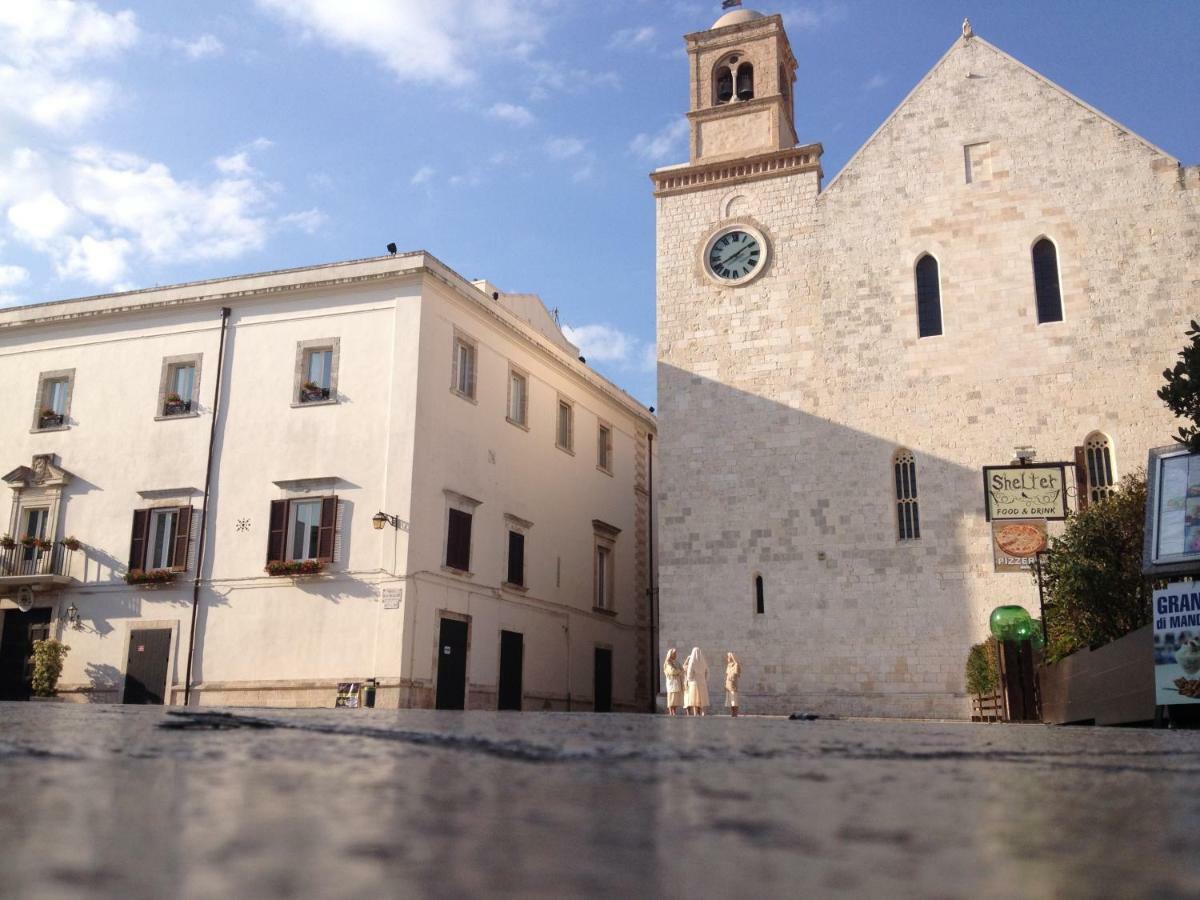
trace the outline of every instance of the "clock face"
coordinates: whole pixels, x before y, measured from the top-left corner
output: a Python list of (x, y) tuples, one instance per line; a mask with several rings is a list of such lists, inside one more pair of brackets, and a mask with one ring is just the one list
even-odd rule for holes
[(746, 279), (757, 270), (763, 260), (763, 249), (759, 239), (744, 230), (736, 229), (727, 232), (713, 242), (708, 252), (706, 262), (710, 272), (720, 280), (731, 282), (737, 282)]

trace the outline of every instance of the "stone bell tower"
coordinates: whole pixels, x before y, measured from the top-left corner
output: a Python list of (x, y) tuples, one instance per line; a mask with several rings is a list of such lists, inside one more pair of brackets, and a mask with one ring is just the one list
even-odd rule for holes
[(697, 164), (793, 148), (797, 142), (793, 108), (793, 88), (797, 66), (780, 15), (767, 16), (753, 10), (737, 9), (723, 15), (710, 29), (685, 36), (691, 71), (691, 101), (688, 116), (691, 126), (690, 163)]

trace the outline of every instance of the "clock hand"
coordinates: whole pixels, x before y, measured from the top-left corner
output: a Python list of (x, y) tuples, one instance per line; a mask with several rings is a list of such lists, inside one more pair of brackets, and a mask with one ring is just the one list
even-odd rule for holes
[(751, 245), (747, 245), (740, 250), (728, 257), (720, 261), (720, 265), (727, 265), (739, 256), (751, 248)]

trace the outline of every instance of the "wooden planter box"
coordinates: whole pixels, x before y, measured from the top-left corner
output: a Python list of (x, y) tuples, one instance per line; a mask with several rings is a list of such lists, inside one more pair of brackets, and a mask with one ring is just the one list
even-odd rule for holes
[(1080, 651), (1056, 663), (1041, 666), (1039, 672), (1042, 700), (1043, 721), (1055, 724), (1082, 724), (1113, 725), (1151, 722), (1155, 716), (1155, 691), (1153, 629), (1149, 625), (1098, 649)]

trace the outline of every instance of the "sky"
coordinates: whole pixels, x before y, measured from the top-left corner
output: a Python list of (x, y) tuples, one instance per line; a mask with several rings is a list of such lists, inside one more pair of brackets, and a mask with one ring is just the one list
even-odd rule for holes
[[(0, 306), (15, 305), (378, 255), (393, 240), (404, 250), (427, 250), (467, 278), (486, 278), (505, 291), (539, 293), (593, 366), (647, 404), (654, 404), (654, 209), (648, 172), (687, 158), (688, 68), (681, 35), (709, 27), (721, 13), (719, 1), (678, 0), (0, 0)], [(822, 142), (826, 184), (958, 37), (964, 14), (980, 35), (1187, 164), (1200, 163), (1200, 22), (1196, 0), (1029, 0), (861, 0), (784, 0), (757, 10), (782, 13), (799, 64), (795, 115), (801, 143)]]

